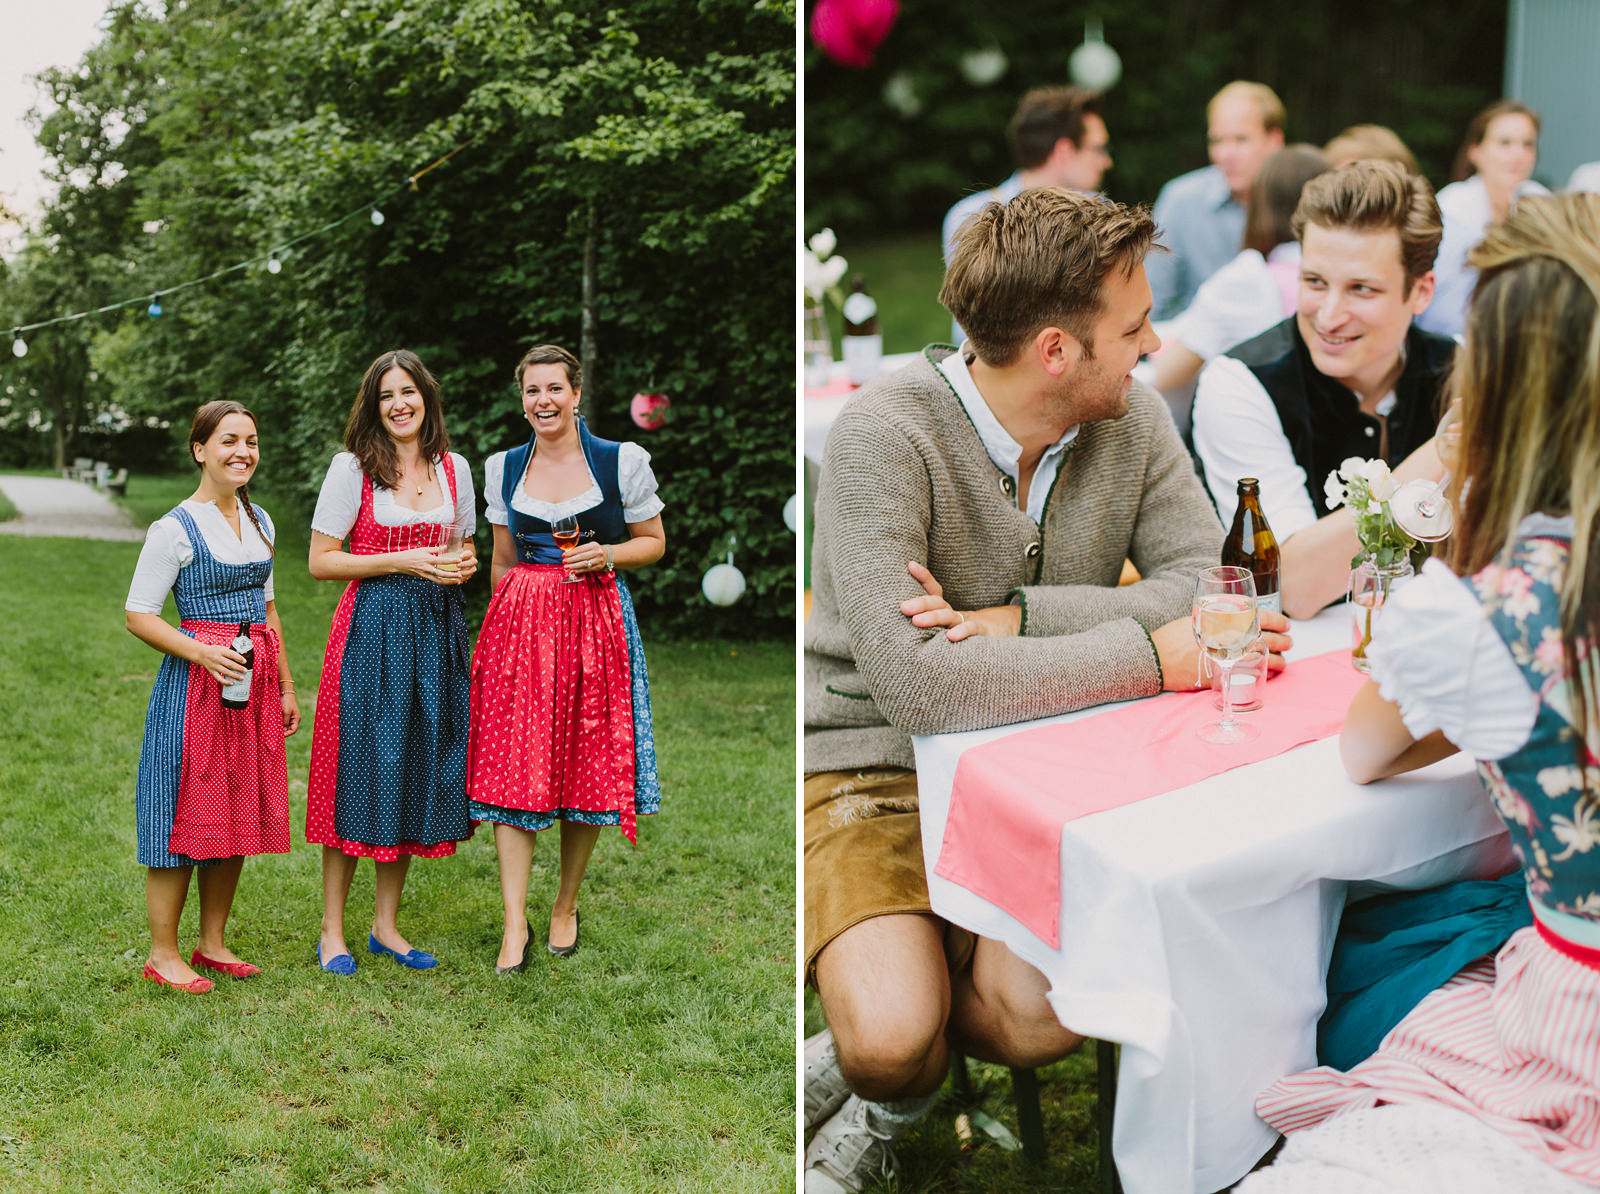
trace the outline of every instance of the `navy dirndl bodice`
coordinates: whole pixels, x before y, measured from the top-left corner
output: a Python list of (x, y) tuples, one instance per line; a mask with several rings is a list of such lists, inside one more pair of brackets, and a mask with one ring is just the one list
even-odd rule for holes
[(1600, 838), (1596, 810), (1600, 805), (1600, 770), (1595, 767), (1597, 744), (1574, 741), (1581, 730), (1572, 725), (1571, 685), (1560, 640), (1560, 591), (1569, 557), (1569, 541), (1542, 535), (1518, 540), (1505, 563), (1495, 562), (1472, 577), (1469, 585), (1540, 703), (1528, 742), (1504, 759), (1477, 762), (1479, 773), (1508, 831), (1532, 899), (1546, 907), (1600, 924), (1600, 850), (1591, 849)]
[[(220, 561), (212, 554), (200, 529), (190, 513), (180, 505), (168, 514), (183, 526), (193, 550), (191, 563), (180, 569), (172, 590), (180, 619), (185, 621), (240, 622), (264, 623), (266, 615), (264, 587), (272, 572), (273, 558), (246, 564), (230, 564)], [(263, 510), (252, 504), (258, 520), (265, 526)]]
[[(579, 416), (578, 425), (580, 441), (590, 471), (601, 489), (601, 504), (578, 513), (579, 527), (603, 544), (623, 542), (629, 537), (620, 490), (618, 471), (620, 443), (593, 436), (588, 430), (585, 421)], [(525, 444), (508, 451), (505, 455), (502, 496), (508, 518), (508, 528), (515, 543), (518, 561), (522, 563), (559, 564), (563, 555), (551, 535), (548, 521), (518, 511), (512, 504), (512, 497), (521, 481), (535, 444), (535, 436)]]

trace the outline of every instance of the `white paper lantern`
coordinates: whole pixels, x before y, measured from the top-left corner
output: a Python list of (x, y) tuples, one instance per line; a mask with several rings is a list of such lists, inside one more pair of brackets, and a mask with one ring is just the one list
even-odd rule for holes
[(1087, 22), (1084, 42), (1073, 51), (1069, 58), (1068, 69), (1074, 83), (1094, 91), (1103, 92), (1115, 85), (1120, 78), (1122, 66), (1120, 56), (1104, 42), (1101, 23), (1098, 19)]
[(791, 495), (783, 509), (783, 520), (787, 528), (792, 532), (796, 532), (798, 520), (797, 495)]
[(746, 587), (745, 579), (741, 571), (731, 563), (731, 553), (728, 562), (715, 565), (705, 573), (702, 582), (702, 592), (711, 603), (720, 606), (730, 606), (739, 600)]

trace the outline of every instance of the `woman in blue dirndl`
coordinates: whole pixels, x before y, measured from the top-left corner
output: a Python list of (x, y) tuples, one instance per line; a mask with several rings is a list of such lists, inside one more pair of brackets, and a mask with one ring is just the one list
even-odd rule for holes
[[(150, 527), (124, 607), (129, 631), (165, 655), (149, 704), (136, 790), (137, 857), (147, 870), (146, 897), (152, 947), (143, 977), (186, 992), (203, 993), (213, 986), (199, 968), (243, 979), (260, 973), (225, 946), (223, 936), (245, 856), (289, 851), (285, 736), (296, 731), (300, 717), (272, 594), (273, 526), (265, 511), (250, 503), (246, 487), (259, 459), (255, 417), (237, 402), (212, 401), (195, 412), (188, 445), (202, 478), (195, 494)], [(192, 870), (197, 867), (201, 910), (198, 946), (186, 964), (177, 946), (177, 932)], [(253, 653), (248, 702), (243, 709), (223, 706), (222, 687), (244, 679), (247, 660), (230, 645), (247, 622)], [(170, 590), (182, 623), (175, 629), (160, 616)]]
[[(532, 935), (525, 909), (535, 833), (561, 822), (560, 880), (551, 911), (547, 949), (564, 958), (578, 949), (578, 888), (602, 826), (616, 825), (634, 842), (637, 817), (658, 811), (659, 799), (645, 662), (629, 590), (618, 571), (654, 563), (664, 554), (665, 538), (648, 453), (636, 445), (599, 439), (578, 418), (582, 366), (563, 348), (545, 344), (527, 352), (514, 370), (524, 412), (534, 432), (529, 443), (489, 458), (486, 467), (487, 518), (494, 527), (493, 594), (472, 662), (467, 788), (473, 818), (493, 822), (506, 918), (497, 969), (501, 974), (524, 968)], [(551, 532), (551, 523), (574, 514), (583, 537), (563, 555)]]

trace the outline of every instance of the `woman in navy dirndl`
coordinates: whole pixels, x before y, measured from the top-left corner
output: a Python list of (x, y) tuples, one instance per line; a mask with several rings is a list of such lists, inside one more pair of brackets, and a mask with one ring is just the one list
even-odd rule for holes
[[(473, 819), (493, 821), (506, 921), (496, 971), (522, 971), (532, 937), (525, 911), (535, 833), (561, 822), (560, 879), (551, 910), (547, 948), (566, 957), (579, 947), (578, 890), (601, 827), (617, 824), (629, 841), (636, 841), (636, 817), (658, 811), (659, 801), (645, 662), (629, 590), (619, 572), (659, 561), (666, 544), (648, 453), (637, 445), (603, 440), (590, 434), (578, 414), (582, 379), (579, 361), (562, 348), (544, 344), (527, 352), (514, 370), (523, 410), (534, 431), (529, 443), (489, 458), (486, 467), (487, 516), (494, 528), (493, 595), (476, 647), (472, 668), (468, 791)], [(551, 533), (551, 522), (575, 514), (583, 538), (563, 556)]]
[[(300, 718), (272, 591), (273, 526), (265, 511), (249, 502), (247, 484), (259, 461), (255, 417), (239, 403), (213, 400), (196, 411), (188, 443), (202, 478), (195, 494), (150, 527), (126, 602), (126, 625), (134, 635), (165, 654), (149, 703), (136, 790), (137, 857), (147, 870), (146, 897), (152, 944), (143, 977), (191, 993), (210, 991), (213, 982), (197, 973), (200, 968), (243, 979), (260, 973), (224, 945), (224, 932), (245, 856), (289, 850), (285, 737), (297, 729)], [(186, 964), (177, 945), (177, 930), (193, 868), (199, 867), (200, 929), (197, 947)], [(246, 622), (253, 650), (248, 703), (242, 710), (222, 706), (222, 687), (244, 679), (247, 660), (230, 646)], [(176, 629), (159, 616), (170, 590), (182, 621)]]
[[(432, 969), (437, 959), (410, 944), (397, 927), (397, 913), (410, 859), (447, 857), (472, 833), (465, 788), (469, 675), (468, 639), (460, 587), (477, 569), (470, 537), (475, 525), (475, 495), (465, 458), (449, 452), (437, 382), (415, 354), (401, 350), (383, 354), (366, 370), (346, 424), (345, 451), (333, 457), (313, 517), (310, 569), (314, 578), (349, 580), (330, 628), (315, 714), (307, 813), (307, 841), (323, 845), (323, 915), (316, 957), (323, 970), (347, 976), (357, 967), (344, 938), (345, 905), (358, 858), (371, 857), (375, 865), (375, 906), (367, 949), (413, 969)], [(459, 553), (445, 551), (452, 530), (463, 537)]]

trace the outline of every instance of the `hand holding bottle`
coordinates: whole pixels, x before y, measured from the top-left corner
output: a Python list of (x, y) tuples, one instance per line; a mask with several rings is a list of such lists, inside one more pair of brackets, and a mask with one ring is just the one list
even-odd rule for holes
[(238, 682), (246, 673), (246, 659), (227, 644), (215, 645), (198, 643), (195, 661), (220, 684), (225, 685)]

